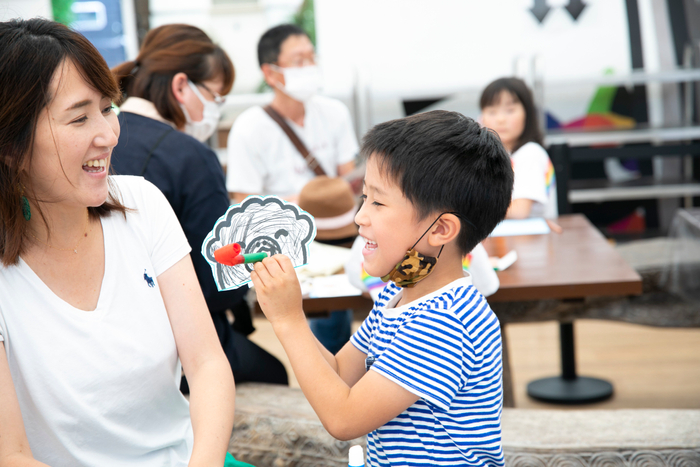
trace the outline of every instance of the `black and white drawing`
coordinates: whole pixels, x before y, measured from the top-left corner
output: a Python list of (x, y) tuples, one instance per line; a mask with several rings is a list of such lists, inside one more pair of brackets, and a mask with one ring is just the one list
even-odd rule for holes
[(210, 265), (219, 291), (235, 289), (249, 282), (253, 264), (242, 264), (234, 266), (228, 266), (217, 263), (214, 257), (214, 251), (226, 245), (237, 242), (240, 246), (243, 254), (266, 252), (270, 256), (277, 254), (284, 254), (290, 258), (295, 268), (307, 264), (309, 255), (309, 245), (316, 236), (316, 228), (313, 216), (293, 204), (274, 196), (249, 196), (241, 203), (230, 207), (224, 215), (215, 224), (213, 229), (203, 242), (202, 253)]

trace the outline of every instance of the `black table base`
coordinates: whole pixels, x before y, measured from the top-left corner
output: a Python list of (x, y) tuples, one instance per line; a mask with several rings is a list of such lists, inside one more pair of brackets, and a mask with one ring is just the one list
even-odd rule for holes
[(527, 388), (527, 392), (529, 396), (535, 399), (546, 402), (566, 404), (582, 404), (596, 402), (604, 400), (610, 397), (613, 392), (613, 386), (608, 382), (601, 379), (586, 377), (578, 377), (572, 380), (566, 380), (561, 377), (550, 377), (537, 380), (528, 384)]
[(562, 372), (561, 376), (552, 377), (535, 380), (527, 385), (527, 394), (532, 398), (546, 402), (565, 404), (582, 404), (602, 401), (612, 396), (613, 392), (613, 387), (611, 383), (601, 379), (580, 376), (576, 375), (573, 323), (560, 323), (560, 337)]

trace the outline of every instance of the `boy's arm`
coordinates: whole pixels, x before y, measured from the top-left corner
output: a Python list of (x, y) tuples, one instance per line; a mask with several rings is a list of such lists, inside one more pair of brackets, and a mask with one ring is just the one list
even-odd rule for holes
[(256, 264), (251, 277), (256, 289), (259, 303), (272, 325), (290, 360), (292, 367), (303, 392), (328, 432), (338, 439), (349, 440), (366, 434), (390, 421), (416, 402), (419, 397), (386, 378), (373, 371), (364, 373), (364, 354), (350, 344), (346, 344), (335, 359), (337, 367), (333, 366), (319, 348), (307, 324), (302, 308), (301, 291), (290, 260), (284, 256), (278, 255)]
[(365, 373), (364, 364), (365, 364), (366, 354), (362, 352), (349, 342), (335, 355), (334, 355), (323, 346), (314, 335), (314, 340), (318, 349), (324, 358), (332, 368), (349, 387), (353, 387)]

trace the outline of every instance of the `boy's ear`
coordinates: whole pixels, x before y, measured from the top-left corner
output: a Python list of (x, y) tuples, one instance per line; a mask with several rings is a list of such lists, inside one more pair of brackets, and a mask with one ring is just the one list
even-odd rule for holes
[(457, 238), (461, 228), (461, 224), (458, 217), (456, 215), (449, 213), (444, 213), (432, 228), (429, 234), (428, 241), (431, 246), (440, 246), (448, 244)]

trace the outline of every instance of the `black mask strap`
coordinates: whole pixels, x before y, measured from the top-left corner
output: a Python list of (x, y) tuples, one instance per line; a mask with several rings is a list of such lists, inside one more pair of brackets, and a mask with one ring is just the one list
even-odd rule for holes
[[(441, 213), (435, 220), (427, 229), (409, 250), (410, 250), (414, 249), (417, 244), (437, 222), (440, 218), (443, 215), (447, 213)], [(442, 250), (442, 248), (441, 247), (440, 254)], [(444, 244), (443, 247), (444, 249)]]
[[(421, 236), (413, 245), (410, 250), (414, 249), (417, 244), (437, 222), (441, 217), (442, 215), (447, 214), (452, 214), (456, 216), (461, 220), (462, 220), (471, 226), (471, 227), (475, 228), (474, 224), (465, 218), (461, 216), (456, 212), (444, 212), (439, 215), (435, 220)], [(438, 259), (441, 253), (444, 248), (444, 245), (442, 245), (441, 249), (437, 256)]]

